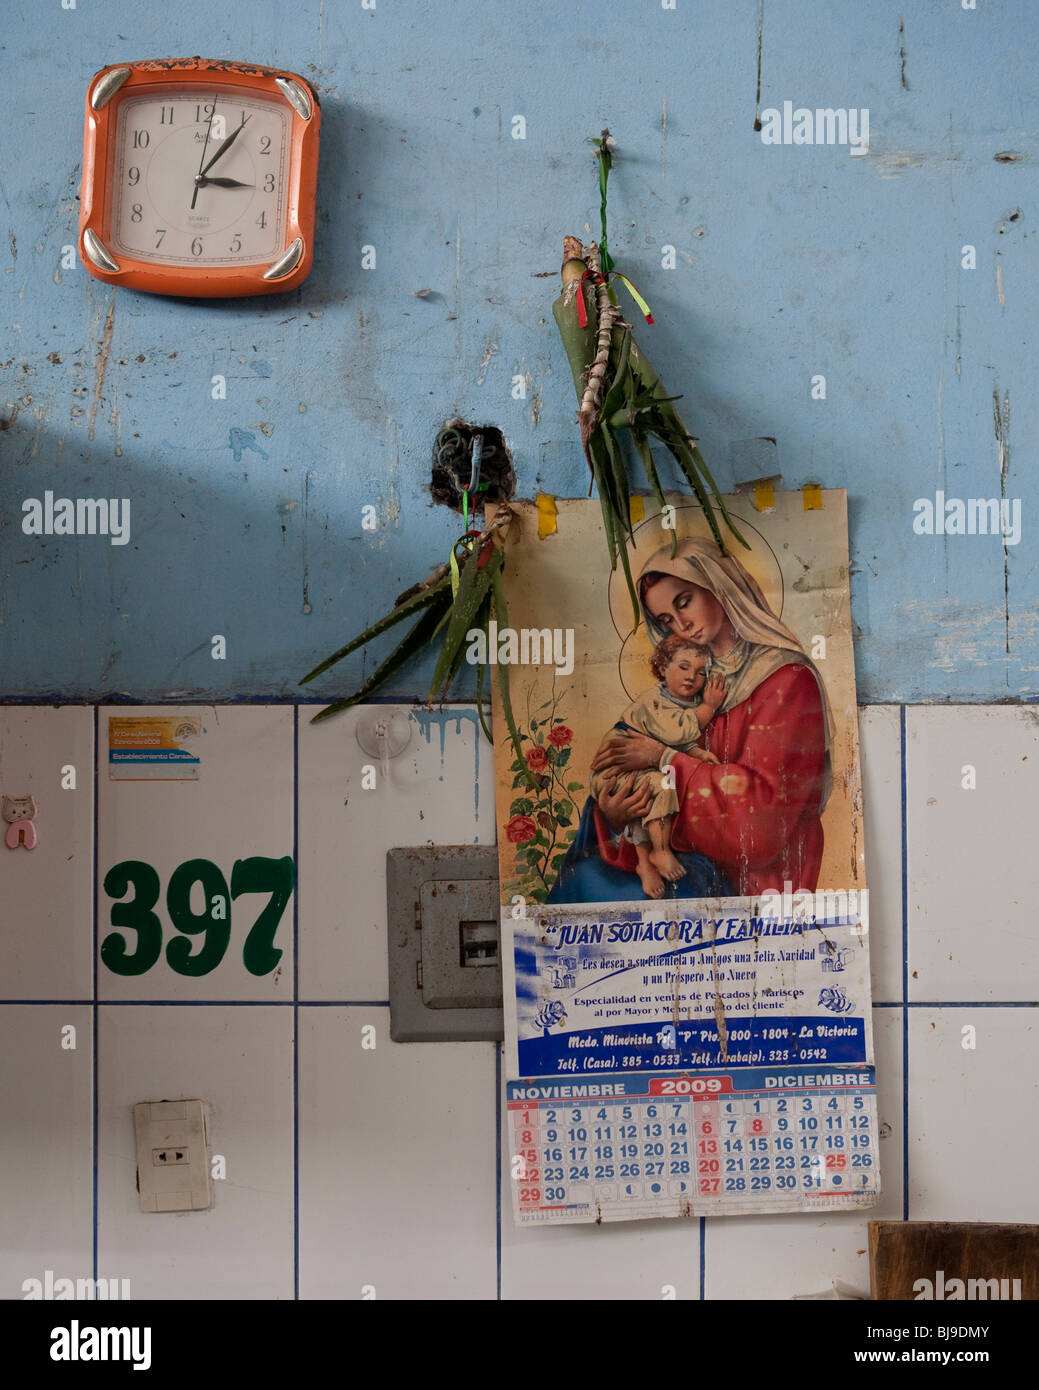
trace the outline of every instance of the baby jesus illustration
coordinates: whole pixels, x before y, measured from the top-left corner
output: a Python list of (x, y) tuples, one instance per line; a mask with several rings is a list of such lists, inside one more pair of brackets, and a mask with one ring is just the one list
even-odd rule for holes
[[(661, 684), (644, 692), (623, 712), (620, 726), (646, 735), (677, 751), (715, 765), (719, 758), (697, 746), (705, 728), (723, 703), (727, 688), (725, 680), (707, 674), (710, 650), (677, 633), (664, 638), (654, 649), (649, 665)], [(672, 822), (679, 805), (671, 771), (647, 769), (635, 774), (635, 786), (650, 785), (655, 799), (643, 820), (629, 823), (623, 833), (635, 845), (638, 877), (648, 898), (662, 898), (665, 890), (664, 880), (675, 882), (686, 873), (670, 846)], [(614, 775), (607, 771), (591, 774), (591, 794), (596, 798), (616, 781)]]

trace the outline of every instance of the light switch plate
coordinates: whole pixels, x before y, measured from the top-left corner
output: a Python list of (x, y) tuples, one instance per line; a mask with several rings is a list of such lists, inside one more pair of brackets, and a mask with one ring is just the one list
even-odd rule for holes
[(163, 1212), (208, 1209), (211, 1205), (209, 1163), (207, 1150), (204, 1105), (201, 1099), (137, 1103), (134, 1107), (139, 1195), (142, 1212)]
[(387, 883), (391, 1036), (395, 1042), (501, 1040), (503, 1036), (502, 983), (500, 953), (498, 860), (496, 847), (465, 845), (393, 849), (387, 853)]

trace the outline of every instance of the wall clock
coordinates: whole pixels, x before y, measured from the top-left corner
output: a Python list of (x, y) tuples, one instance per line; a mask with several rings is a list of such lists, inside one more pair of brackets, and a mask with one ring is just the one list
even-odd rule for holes
[(281, 292), (299, 285), (311, 269), (321, 107), (310, 85), (300, 76), (269, 67), (196, 58), (112, 64), (95, 75), (87, 89), (79, 247), (85, 269), (102, 281), (153, 293), (197, 297), (232, 297)]

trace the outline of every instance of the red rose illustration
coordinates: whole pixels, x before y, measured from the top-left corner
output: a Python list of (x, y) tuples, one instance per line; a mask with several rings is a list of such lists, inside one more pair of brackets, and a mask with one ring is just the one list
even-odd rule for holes
[(557, 725), (548, 733), (548, 739), (551, 744), (558, 749), (566, 747), (569, 745), (573, 737), (572, 730), (564, 725)]
[(530, 841), (537, 835), (537, 827), (534, 821), (529, 816), (515, 815), (508, 822), (505, 827), (506, 836), (510, 842), (520, 844)]
[(538, 746), (534, 746), (525, 754), (528, 767), (533, 771), (538, 771), (546, 767), (548, 763), (548, 757), (547, 752), (544, 747)]

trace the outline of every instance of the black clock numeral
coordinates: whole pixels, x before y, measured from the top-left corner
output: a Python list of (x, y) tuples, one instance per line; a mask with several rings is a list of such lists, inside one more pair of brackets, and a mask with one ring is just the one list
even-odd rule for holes
[(133, 148), (148, 148), (150, 141), (150, 133), (146, 130), (135, 130), (133, 133)]
[(195, 237), (191, 244), (191, 254), (194, 256), (201, 256), (203, 251), (203, 242), (201, 237)]
[(174, 107), (172, 106), (160, 106), (160, 124), (165, 125), (167, 124), (172, 125), (174, 120)]
[(269, 173), (264, 177), (263, 191), (267, 193), (273, 192), (275, 187), (275, 180), (273, 174)]
[(139, 203), (132, 204), (131, 217), (131, 222), (138, 223), (142, 221), (143, 213), (142, 205)]
[(262, 211), (256, 221), (256, 225), (262, 229), (266, 227), (266, 215), (265, 211)]
[(138, 166), (131, 166), (128, 170), (128, 181), (131, 187), (136, 186), (140, 179), (140, 170)]
[(155, 249), (159, 249), (167, 232), (167, 229), (154, 229), (154, 233), (158, 238), (155, 244)]
[(213, 103), (199, 104), (196, 104), (196, 111), (195, 122), (198, 123), (212, 116), (215, 108)]
[(230, 253), (235, 254), (241, 251), (241, 237), (240, 233), (235, 233), (230, 248)]
[(259, 139), (259, 152), (263, 155), (270, 155), (271, 151), (271, 136), (261, 136)]

